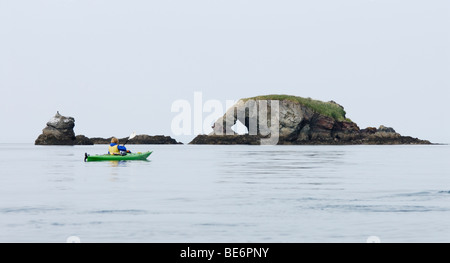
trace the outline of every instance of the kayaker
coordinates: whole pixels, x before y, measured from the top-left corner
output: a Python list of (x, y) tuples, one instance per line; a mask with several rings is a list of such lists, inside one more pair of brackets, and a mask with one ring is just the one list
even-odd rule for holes
[(125, 146), (123, 146), (119, 145), (119, 141), (116, 137), (112, 137), (111, 142), (110, 144), (108, 153), (112, 155), (117, 155), (125, 153), (129, 153), (130, 151), (127, 150)]

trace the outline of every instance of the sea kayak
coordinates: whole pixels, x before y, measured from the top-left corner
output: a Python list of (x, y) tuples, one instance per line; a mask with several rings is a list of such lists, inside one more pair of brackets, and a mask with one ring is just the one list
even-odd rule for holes
[(112, 155), (108, 154), (100, 155), (89, 155), (85, 152), (85, 161), (116, 161), (137, 160), (145, 160), (149, 157), (152, 152), (153, 151), (149, 151), (147, 152), (128, 153), (125, 155)]

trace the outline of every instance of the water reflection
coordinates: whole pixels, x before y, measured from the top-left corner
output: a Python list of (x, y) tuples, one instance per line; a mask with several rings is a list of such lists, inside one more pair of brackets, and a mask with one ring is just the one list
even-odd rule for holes
[(139, 162), (140, 163), (147, 163), (151, 161), (149, 160), (119, 160), (117, 161), (108, 161), (111, 167), (126, 167), (130, 166), (131, 163)]
[[(148, 160), (121, 160), (119, 161), (107, 161), (107, 166), (111, 167), (110, 171), (110, 181), (117, 181), (121, 180), (125, 178), (130, 178), (130, 176), (136, 174), (134, 173), (142, 168), (139, 167), (145, 166), (145, 164), (151, 162)], [(127, 180), (129, 179), (124, 179)]]
[(109, 161), (110, 166), (113, 167), (127, 167), (127, 161), (123, 160), (119, 160), (121, 161)]

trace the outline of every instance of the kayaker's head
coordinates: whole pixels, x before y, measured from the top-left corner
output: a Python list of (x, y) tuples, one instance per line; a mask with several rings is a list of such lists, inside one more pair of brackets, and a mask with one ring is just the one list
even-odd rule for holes
[(111, 142), (112, 143), (118, 144), (119, 142), (119, 141), (116, 137), (112, 137)]

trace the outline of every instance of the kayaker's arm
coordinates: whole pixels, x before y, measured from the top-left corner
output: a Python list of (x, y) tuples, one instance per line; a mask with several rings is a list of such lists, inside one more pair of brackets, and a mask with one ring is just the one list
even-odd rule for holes
[(121, 151), (125, 151), (126, 153), (127, 150), (125, 146), (118, 145), (118, 150)]

